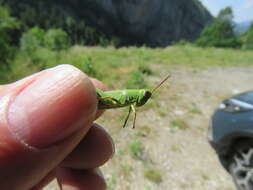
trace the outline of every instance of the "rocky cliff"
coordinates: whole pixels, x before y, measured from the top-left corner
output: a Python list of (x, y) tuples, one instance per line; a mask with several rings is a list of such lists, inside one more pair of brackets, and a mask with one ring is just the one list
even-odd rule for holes
[(81, 23), (85, 19), (85, 23), (94, 27), (99, 31), (109, 36), (118, 36), (125, 45), (140, 45), (145, 44), (152, 47), (161, 46), (166, 46), (181, 39), (192, 40), (196, 39), (202, 30), (213, 18), (198, 0), (73, 0), (69, 1), (65, 0), (58, 0), (54, 1), (46, 0), (39, 0), (35, 1), (31, 0), (4, 0), (14, 11), (14, 15), (20, 17), (27, 22), (29, 26), (36, 25), (44, 27), (60, 26), (64, 28), (68, 26), (71, 30), (70, 34), (78, 32), (78, 36), (82, 34), (82, 27), (77, 28), (82, 24), (76, 24), (78, 27), (74, 30), (70, 23), (74, 20), (78, 20), (77, 23)]
[(87, 10), (83, 10), (82, 14), (107, 33), (119, 36), (132, 44), (146, 44), (150, 46), (166, 46), (173, 42), (181, 39), (192, 40), (197, 38), (204, 27), (212, 20), (212, 16), (210, 14), (198, 1), (188, 0), (93, 0), (93, 4), (95, 9), (87, 14)]

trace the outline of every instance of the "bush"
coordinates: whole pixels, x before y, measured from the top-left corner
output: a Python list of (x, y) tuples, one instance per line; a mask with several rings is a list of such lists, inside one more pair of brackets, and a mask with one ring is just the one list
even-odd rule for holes
[(70, 40), (67, 34), (67, 33), (60, 29), (49, 29), (46, 33), (44, 37), (44, 39), (45, 47), (46, 47), (52, 50), (56, 50), (57, 51), (66, 49), (70, 47)]
[(81, 70), (88, 75), (95, 78), (101, 78), (101, 76), (97, 71), (95, 68), (95, 65), (91, 57), (87, 56), (89, 57), (77, 56), (79, 57), (74, 57), (70, 59), (71, 64), (73, 64), (73, 65)]
[(92, 77), (99, 78), (99, 74), (97, 72), (94, 67), (94, 62), (93, 62), (91, 57), (87, 57), (86, 60), (85, 58), (80, 69), (86, 73), (88, 75)]
[(107, 47), (107, 46), (111, 45), (111, 44), (110, 40), (105, 37), (106, 36), (101, 35), (99, 38), (99, 43), (98, 44), (103, 47)]
[(130, 78), (126, 83), (126, 88), (133, 89), (138, 88), (136, 89), (141, 88), (145, 88), (147, 87), (147, 83), (146, 83), (142, 73), (139, 71), (132, 71), (130, 74)]
[(181, 39), (181, 40), (175, 43), (174, 45), (180, 46), (184, 46), (189, 44), (190, 42), (184, 39)]
[(20, 47), (21, 49), (29, 54), (33, 54), (33, 52), (37, 49), (41, 48), (45, 48), (56, 51), (63, 50), (69, 48), (70, 44), (69, 39), (67, 33), (60, 29), (50, 29), (46, 31), (38, 27), (34, 27), (29, 30), (23, 34), (20, 40)]
[(42, 29), (38, 27), (34, 27), (24, 33), (23, 34), (20, 40), (20, 46), (21, 50), (27, 52), (29, 54), (33, 54), (34, 51), (39, 48), (44, 46), (45, 31)]
[(46, 69), (49, 65), (53, 65), (53, 66), (57, 65), (56, 61), (57, 61), (58, 56), (57, 52), (51, 51), (50, 49), (42, 47), (38, 47), (32, 54), (33, 55), (27, 55), (30, 59), (32, 62), (33, 66), (37, 65), (36, 66), (37, 70), (41, 71), (42, 70)]
[(143, 74), (150, 75), (153, 73), (149, 66), (146, 64), (143, 63), (138, 66), (138, 70)]

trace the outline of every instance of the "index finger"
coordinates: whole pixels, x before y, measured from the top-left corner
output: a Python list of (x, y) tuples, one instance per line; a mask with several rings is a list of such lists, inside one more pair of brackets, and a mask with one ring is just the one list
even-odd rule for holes
[[(89, 78), (94, 86), (96, 87), (94, 88), (98, 88), (104, 91), (105, 91), (109, 89), (100, 81), (95, 78), (89, 77)], [(97, 110), (97, 112), (95, 118), (96, 119), (100, 117), (104, 112), (106, 110)]]

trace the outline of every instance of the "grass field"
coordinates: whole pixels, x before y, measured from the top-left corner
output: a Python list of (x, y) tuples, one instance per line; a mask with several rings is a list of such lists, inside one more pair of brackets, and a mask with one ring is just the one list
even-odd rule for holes
[[(14, 61), (11, 62), (9, 71), (0, 71), (0, 84), (2, 83), (14, 81), (32, 73), (54, 66), (61, 64), (71, 64), (79, 68), (88, 74), (97, 78), (105, 82), (109, 87), (116, 88), (124, 88), (131, 78), (131, 77), (136, 78), (141, 77), (136, 71), (149, 74), (150, 66), (153, 65), (162, 65), (169, 69), (176, 66), (203, 68), (214, 66), (224, 67), (231, 66), (247, 66), (253, 64), (253, 55), (251, 51), (247, 51), (228, 49), (207, 48), (205, 49), (200, 48), (189, 45), (183, 46), (174, 46), (163, 49), (159, 48), (152, 49), (144, 47), (139, 48), (135, 47), (123, 48), (116, 49), (112, 47), (107, 48), (97, 47), (83, 47), (77, 46), (65, 51), (57, 52), (50, 51), (44, 48), (40, 48), (34, 51), (32, 55), (28, 55), (22, 51), (18, 53)], [(145, 84), (129, 84), (130, 87), (141, 87)]]

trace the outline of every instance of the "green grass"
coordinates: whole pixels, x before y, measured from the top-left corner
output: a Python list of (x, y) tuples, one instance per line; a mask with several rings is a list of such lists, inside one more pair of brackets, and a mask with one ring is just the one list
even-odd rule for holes
[(158, 184), (162, 182), (162, 175), (160, 171), (158, 170), (152, 169), (148, 169), (150, 170), (146, 170), (144, 173), (144, 177), (149, 180), (153, 182)]
[(201, 175), (204, 180), (210, 180), (210, 177), (206, 174), (202, 173), (204, 174)]
[(128, 164), (122, 164), (120, 168), (121, 169), (121, 173), (125, 176), (129, 176), (131, 172), (134, 172), (134, 170), (132, 166)]
[[(56, 52), (43, 48), (37, 49), (32, 56), (19, 52), (10, 64), (10, 70), (4, 70), (0, 68), (0, 83), (4, 83), (11, 82), (38, 71), (61, 64), (72, 64), (85, 71), (89, 74), (98, 78), (112, 88), (124, 88), (126, 83), (132, 78), (131, 73), (136, 70), (140, 73), (145, 74), (152, 74), (153, 72), (149, 66), (160, 64), (165, 66), (169, 69), (164, 71), (166, 73), (175, 66), (185, 66), (203, 68), (218, 66), (246, 66), (253, 65), (253, 52), (251, 51), (229, 49), (207, 48), (199, 48), (192, 45), (186, 45), (184, 46), (173, 46), (166, 48), (152, 48), (154, 49), (143, 47), (139, 48), (135, 47), (123, 48), (116, 49), (112, 47), (105, 48), (99, 47), (86, 47), (76, 46), (60, 52)], [(137, 88), (139, 84), (137, 81)]]
[(171, 147), (171, 151), (176, 152), (181, 152), (181, 150), (179, 146), (180, 145), (172, 145)]
[(133, 71), (128, 75), (130, 75), (128, 80), (126, 81), (125, 86), (126, 88), (131, 89), (141, 89), (146, 88), (148, 87), (147, 83), (144, 78), (143, 74), (140, 71), (136, 70), (138, 71)]
[(190, 113), (195, 114), (199, 114), (197, 115), (202, 114), (202, 110), (201, 112), (200, 108), (197, 108), (199, 107), (195, 104), (192, 104), (192, 106), (189, 110)]
[(181, 130), (185, 130), (189, 128), (188, 124), (183, 120), (181, 119), (175, 119), (170, 122), (172, 128), (180, 129)]
[(129, 145), (129, 149), (131, 154), (133, 158), (138, 159), (142, 159), (144, 148), (144, 146), (141, 142), (137, 141)]
[(152, 188), (148, 186), (146, 186), (145, 185), (144, 190), (152, 190)]
[(150, 134), (152, 131), (150, 127), (146, 126), (138, 126), (138, 131), (136, 132), (136, 136), (139, 137), (147, 137), (149, 134), (150, 136)]
[(142, 73), (142, 74), (151, 75), (153, 74), (153, 72), (149, 66), (150, 65), (147, 65), (143, 63), (142, 63), (138, 65), (138, 71)]
[(107, 181), (107, 186), (108, 190), (114, 190), (117, 183), (117, 178), (115, 174), (113, 174)]

